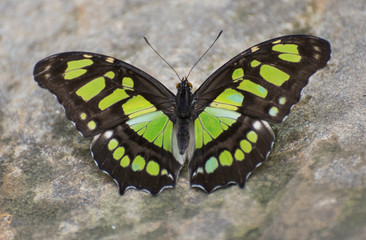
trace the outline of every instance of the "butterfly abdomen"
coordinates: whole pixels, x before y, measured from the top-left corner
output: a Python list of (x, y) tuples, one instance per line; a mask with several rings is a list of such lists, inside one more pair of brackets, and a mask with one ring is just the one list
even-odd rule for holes
[(189, 145), (190, 137), (190, 133), (189, 131), (190, 127), (191, 119), (187, 118), (181, 119), (183, 118), (178, 118), (177, 125), (178, 123), (177, 132), (177, 140), (178, 144), (179, 152), (183, 156), (185, 152)]

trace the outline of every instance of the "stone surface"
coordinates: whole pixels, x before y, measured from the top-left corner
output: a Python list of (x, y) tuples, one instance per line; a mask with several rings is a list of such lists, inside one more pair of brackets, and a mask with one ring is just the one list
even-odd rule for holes
[[(366, 234), (366, 141), (365, 133), (366, 108), (366, 41), (366, 2), (334, 0), (256, 1), (203, 0), (197, 1), (140, 0), (136, 1), (41, 1), (2, 0), (0, 7), (0, 239), (212, 239), (362, 239)], [(312, 77), (308, 86), (303, 92), (303, 97), (283, 124), (273, 125), (277, 137), (273, 151), (267, 161), (255, 171), (244, 189), (234, 186), (208, 195), (200, 191), (189, 189), (187, 169), (183, 169), (176, 188), (153, 197), (145, 193), (132, 190), (120, 197), (116, 184), (95, 166), (89, 150), (91, 140), (82, 138), (65, 116), (63, 109), (49, 92), (39, 88), (33, 80), (32, 70), (35, 63), (50, 54), (72, 50), (99, 52), (125, 60), (153, 75), (175, 92), (176, 76), (143, 41), (142, 36), (146, 37), (183, 77), (188, 72), (194, 62), (209, 45), (222, 28), (225, 32), (210, 52), (192, 72), (190, 79), (197, 88), (211, 73), (236, 54), (252, 45), (277, 36), (299, 33), (312, 34), (329, 40), (332, 45), (332, 58), (327, 67)]]

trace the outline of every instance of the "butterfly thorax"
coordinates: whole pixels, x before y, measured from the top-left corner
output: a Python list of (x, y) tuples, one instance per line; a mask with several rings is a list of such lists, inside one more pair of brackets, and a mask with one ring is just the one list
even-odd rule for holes
[(192, 85), (188, 82), (187, 78), (183, 78), (181, 82), (182, 83), (177, 84), (176, 106), (176, 113), (178, 118), (190, 118), (191, 114), (191, 105), (193, 97), (193, 95), (191, 91), (191, 87)]
[(190, 136), (189, 132), (191, 120), (191, 116), (192, 108), (191, 110), (193, 95), (191, 89), (192, 85), (188, 81), (186, 77), (177, 85), (176, 105), (177, 125), (177, 139), (179, 151), (182, 156), (184, 154), (189, 144)]

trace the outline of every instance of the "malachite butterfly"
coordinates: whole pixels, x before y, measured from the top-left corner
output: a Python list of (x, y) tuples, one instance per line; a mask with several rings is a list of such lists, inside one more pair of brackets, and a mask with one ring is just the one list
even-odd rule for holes
[(193, 93), (186, 77), (177, 86), (177, 95), (175, 95), (157, 80), (141, 70), (127, 63), (109, 56), (86, 52), (67, 52), (53, 55), (38, 62), (34, 69), (35, 80), (39, 85), (56, 95), (66, 112), (67, 118), (73, 121), (84, 137), (94, 137), (91, 146), (92, 155), (100, 169), (106, 171), (118, 184), (121, 195), (129, 188), (144, 190), (154, 195), (166, 188), (174, 187), (183, 164), (187, 159), (191, 186), (200, 188), (208, 193), (231, 184), (237, 184), (243, 188), (250, 173), (266, 159), (274, 143), (274, 133), (267, 122), (279, 123), (288, 115), (292, 106), (299, 101), (301, 91), (308, 82), (309, 77), (327, 64), (331, 53), (329, 42), (320, 38), (304, 35), (292, 35), (272, 39), (254, 46), (239, 54), (218, 69)]

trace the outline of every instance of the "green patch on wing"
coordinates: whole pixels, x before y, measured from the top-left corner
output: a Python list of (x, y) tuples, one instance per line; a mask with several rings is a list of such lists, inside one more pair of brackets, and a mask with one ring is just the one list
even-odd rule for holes
[(156, 161), (150, 160), (147, 165), (146, 167), (146, 171), (149, 172), (147, 173), (153, 176), (157, 176), (158, 175), (160, 171), (160, 167), (158, 163)]
[(210, 106), (213, 107), (236, 111), (238, 108), (238, 107), (242, 106), (243, 100), (244, 100), (244, 96), (239, 92), (233, 89), (230, 88), (226, 89), (211, 102)]
[(171, 152), (172, 150), (171, 146), (173, 130), (173, 124), (171, 120), (169, 120), (168, 116), (161, 111), (151, 112), (146, 114), (140, 115), (126, 122), (130, 127), (133, 130), (139, 135), (143, 137), (148, 141), (154, 144), (159, 147), (163, 147), (166, 150)]
[(238, 68), (234, 70), (232, 75), (232, 79), (235, 81), (243, 80), (242, 79), (244, 75), (244, 71), (243, 68)]
[(89, 59), (82, 59), (80, 60), (75, 60), (67, 62), (67, 67), (64, 74), (64, 79), (66, 80), (70, 80), (79, 77), (87, 72), (88, 71), (82, 68), (93, 64), (93, 61)]
[(219, 166), (217, 159), (215, 157), (211, 157), (206, 161), (205, 166), (205, 170), (207, 173), (211, 173), (215, 171)]
[(274, 51), (281, 52), (278, 57), (283, 60), (285, 61), (292, 62), (300, 62), (302, 57), (301, 56), (299, 53), (298, 49), (298, 45), (294, 44), (277, 44), (272, 47), (273, 52)]
[(100, 110), (104, 110), (116, 103), (120, 101), (129, 97), (129, 96), (125, 91), (125, 90), (119, 88), (115, 90), (110, 94), (104, 98), (100, 101), (98, 106)]
[(88, 101), (99, 94), (105, 87), (105, 81), (104, 77), (100, 77), (91, 81), (79, 88), (76, 92), (77, 95), (81, 97), (84, 101)]
[(144, 168), (146, 163), (145, 158), (141, 157), (143, 156), (137, 155), (133, 161), (132, 164), (132, 170), (135, 171), (142, 171)]
[(198, 149), (215, 139), (221, 134), (225, 131), (233, 124), (236, 122), (240, 115), (239, 113), (225, 109), (216, 108), (212, 107), (207, 107), (203, 112), (199, 114), (198, 118), (194, 121), (195, 137), (195, 148)]
[(267, 97), (268, 92), (264, 87), (249, 80), (246, 79), (242, 81), (241, 82), (238, 87), (238, 89), (246, 91), (258, 96), (258, 97), (265, 98)]
[(138, 96), (134, 96), (121, 106), (125, 114), (129, 116), (130, 119), (132, 119), (141, 115), (157, 111), (156, 110), (156, 109), (153, 104), (152, 104), (142, 96), (140, 95), (136, 95)]
[(261, 66), (260, 71), (260, 75), (268, 82), (277, 86), (280, 86), (285, 82), (290, 79), (290, 75), (281, 70), (276, 67), (269, 65), (264, 64), (264, 65)]
[(233, 162), (233, 158), (231, 154), (228, 150), (225, 150), (221, 152), (219, 156), (219, 160), (221, 165), (224, 166), (231, 166)]

